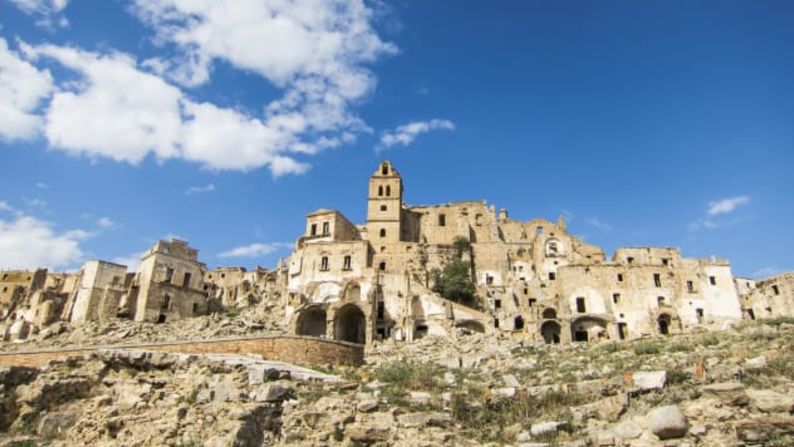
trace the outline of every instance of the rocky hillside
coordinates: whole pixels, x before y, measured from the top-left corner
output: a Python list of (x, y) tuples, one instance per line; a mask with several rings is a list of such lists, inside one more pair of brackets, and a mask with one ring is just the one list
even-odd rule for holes
[(774, 320), (744, 324), (727, 332), (686, 335), (624, 343), (562, 346), (530, 345), (507, 337), (493, 338), (459, 332), (454, 340), (427, 338), (413, 344), (379, 344), (368, 353), (367, 364), (358, 368), (323, 368), (320, 372), (243, 357), (221, 356), (202, 357), (113, 350), (51, 364), (40, 370), (17, 368), (0, 370), (0, 445), (170, 445), (174, 446), (339, 445), (425, 446), (446, 445), (585, 446), (794, 446), (794, 320)]

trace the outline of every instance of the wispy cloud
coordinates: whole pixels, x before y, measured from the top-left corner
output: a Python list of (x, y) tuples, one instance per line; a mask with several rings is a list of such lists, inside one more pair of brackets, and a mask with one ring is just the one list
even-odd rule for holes
[(750, 202), (750, 196), (746, 195), (742, 195), (711, 202), (709, 204), (707, 212), (709, 216), (713, 216), (732, 213), (736, 208)]
[(245, 257), (254, 258), (264, 256), (272, 253), (278, 250), (286, 249), (292, 247), (292, 243), (277, 242), (275, 243), (255, 243), (248, 245), (236, 247), (218, 254), (218, 258), (224, 258)]
[(781, 272), (780, 270), (774, 267), (765, 267), (755, 271), (750, 275), (754, 278), (762, 279), (773, 276)]
[(384, 131), (380, 139), (380, 149), (387, 148), (397, 145), (407, 146), (413, 142), (420, 135), (435, 130), (454, 130), (456, 127), (452, 121), (443, 119), (433, 119), (426, 121), (418, 121), (399, 126), (391, 131)]
[(49, 185), (43, 182), (38, 182), (34, 184), (36, 185), (35, 186), (40, 189), (49, 189)]
[(9, 0), (18, 8), (26, 14), (37, 18), (36, 25), (52, 30), (55, 26), (64, 27), (70, 25), (63, 12), (70, 0)]
[(192, 186), (187, 189), (185, 193), (188, 195), (193, 195), (202, 194), (215, 191), (217, 189), (213, 183), (208, 184), (203, 186)]
[(596, 216), (592, 216), (585, 219), (584, 222), (588, 225), (594, 228), (604, 231), (611, 231), (613, 226), (601, 220)]
[(100, 227), (104, 229), (108, 229), (113, 227), (117, 225), (116, 224), (113, 220), (106, 216), (99, 219), (98, 218), (97, 224)]
[(750, 202), (750, 195), (739, 195), (709, 202), (706, 211), (705, 216), (697, 219), (689, 223), (687, 227), (688, 232), (692, 233), (704, 230), (710, 230), (733, 224), (740, 221), (740, 219), (725, 220), (725, 216), (733, 213), (737, 208)]

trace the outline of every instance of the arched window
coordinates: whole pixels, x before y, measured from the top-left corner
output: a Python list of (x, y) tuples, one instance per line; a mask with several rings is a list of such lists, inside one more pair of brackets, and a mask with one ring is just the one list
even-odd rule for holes
[(388, 166), (388, 164), (384, 163), (382, 166), (382, 175), (388, 175), (389, 171)]
[(386, 196), (391, 196), (391, 190), (390, 185), (387, 185), (386, 188)]
[(383, 187), (382, 185), (378, 187), (378, 196), (383, 196)]
[(379, 265), (379, 270), (381, 271), (385, 271), (386, 269), (386, 263), (384, 262), (380, 262)]
[(380, 236), (381, 238), (386, 237), (386, 229), (380, 229)]

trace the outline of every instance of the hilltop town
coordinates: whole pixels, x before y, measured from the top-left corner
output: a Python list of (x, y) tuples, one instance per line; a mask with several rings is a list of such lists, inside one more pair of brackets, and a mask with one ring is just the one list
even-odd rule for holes
[(87, 261), (77, 273), (55, 273), (44, 269), (0, 272), (0, 445), (136, 445), (498, 445), (547, 446), (789, 445), (794, 439), (794, 347), (794, 272), (759, 280), (734, 276), (728, 259), (686, 259), (678, 249), (665, 247), (621, 247), (612, 256), (568, 232), (565, 219), (519, 221), (481, 200), (419, 207), (403, 203), (404, 180), (392, 164), (383, 160), (368, 181), (366, 223), (354, 224), (338, 210), (320, 209), (306, 215), (305, 229), (290, 254), (272, 269), (235, 267), (207, 268), (197, 250), (181, 239), (161, 240), (144, 253), (136, 269), (103, 260)]
[[(164, 323), (241, 308), (268, 305), (278, 308), (278, 329), (285, 333), (333, 339), (371, 345), (378, 341), (411, 342), (426, 335), (447, 336), (460, 329), (483, 333), (507, 333), (531, 342), (562, 343), (625, 340), (687, 332), (724, 329), (742, 320), (794, 316), (794, 272), (758, 281), (734, 276), (727, 259), (686, 259), (677, 248), (655, 247), (620, 248), (608, 260), (603, 250), (568, 233), (563, 217), (554, 223), (543, 219), (520, 222), (483, 201), (459, 202), (430, 206), (414, 206), (403, 203), (403, 178), (388, 161), (383, 161), (369, 179), (366, 223), (354, 225), (340, 211), (323, 209), (307, 214), (304, 233), (296, 242), (293, 252), (274, 269), (225, 267), (210, 270), (199, 260), (198, 251), (182, 240), (159, 241), (144, 254), (135, 272), (112, 262), (91, 260), (76, 273), (54, 273), (44, 269), (0, 272), (0, 332), (6, 342), (23, 342), (57, 323), (79, 324), (127, 319), (138, 322)], [(449, 284), (448, 277), (460, 279), (459, 284)]]

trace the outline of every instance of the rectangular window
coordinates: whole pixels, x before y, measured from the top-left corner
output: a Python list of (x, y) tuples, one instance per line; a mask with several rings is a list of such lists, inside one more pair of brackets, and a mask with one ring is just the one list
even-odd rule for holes
[(623, 274), (618, 274), (617, 277), (617, 281), (619, 282), (623, 282)]
[(501, 299), (497, 299), (494, 301), (494, 305), (495, 309), (500, 309), (502, 307), (502, 303)]
[(493, 283), (493, 277), (489, 275), (486, 275), (486, 285), (492, 285)]
[(324, 222), (323, 225), (323, 235), (329, 235), (330, 233), (330, 223), (328, 222)]
[(475, 225), (477, 226), (481, 226), (482, 224), (482, 214), (476, 214), (475, 217)]
[(660, 287), (662, 286), (660, 274), (656, 273), (652, 275), (654, 276), (653, 277), (654, 283), (656, 287)]
[(329, 257), (325, 256), (321, 258), (321, 265), (320, 270), (323, 271), (327, 271), (329, 268), (329, 263), (328, 258)]
[(317, 234), (317, 224), (315, 223), (311, 225), (311, 229), (310, 234), (312, 236), (316, 236)]
[(711, 285), (716, 285), (716, 277), (714, 276), (709, 276), (709, 281)]
[(613, 303), (618, 304), (620, 299), (620, 294), (618, 293), (613, 293)]
[(576, 300), (576, 304), (577, 312), (580, 313), (585, 313), (586, 311), (585, 298), (583, 297), (577, 297)]
[(529, 307), (533, 307), (535, 304), (537, 300), (534, 298), (529, 298), (528, 301), (528, 305)]
[(377, 319), (382, 320), (384, 319), (385, 313), (385, 307), (384, 302), (380, 301), (382, 302), (378, 302), (377, 309)]
[(696, 314), (698, 322), (698, 323), (702, 323), (703, 322), (704, 314), (704, 310), (701, 308), (696, 308)]
[(528, 294), (528, 288), (525, 287), (523, 290), (523, 292), (525, 295)]
[(188, 272), (184, 273), (183, 287), (188, 288), (190, 287), (190, 283), (192, 275)]
[(548, 276), (549, 278), (549, 280), (556, 280), (556, 273), (554, 272), (549, 272)]
[(169, 267), (167, 267), (166, 270), (165, 278), (165, 282), (166, 282), (170, 283), (172, 280), (174, 272), (174, 269)]
[(687, 291), (690, 293), (694, 293), (694, 285), (693, 281), (687, 281)]
[(665, 258), (664, 259), (663, 257), (662, 262), (664, 266), (668, 266), (669, 264), (669, 259)]
[(350, 255), (348, 255), (344, 257), (343, 265), (343, 269), (346, 270), (351, 270), (352, 260), (352, 259)]
[(438, 217), (438, 224), (440, 227), (444, 227), (446, 224), (446, 218), (445, 214), (439, 214)]
[(779, 289), (777, 285), (773, 285), (772, 288), (774, 295), (778, 295), (780, 294)]
[(633, 263), (634, 259), (633, 257), (628, 257), (627, 260), (628, 263), (631, 264)]
[(499, 328), (499, 319), (495, 319), (494, 322), (494, 326), (495, 328)]

